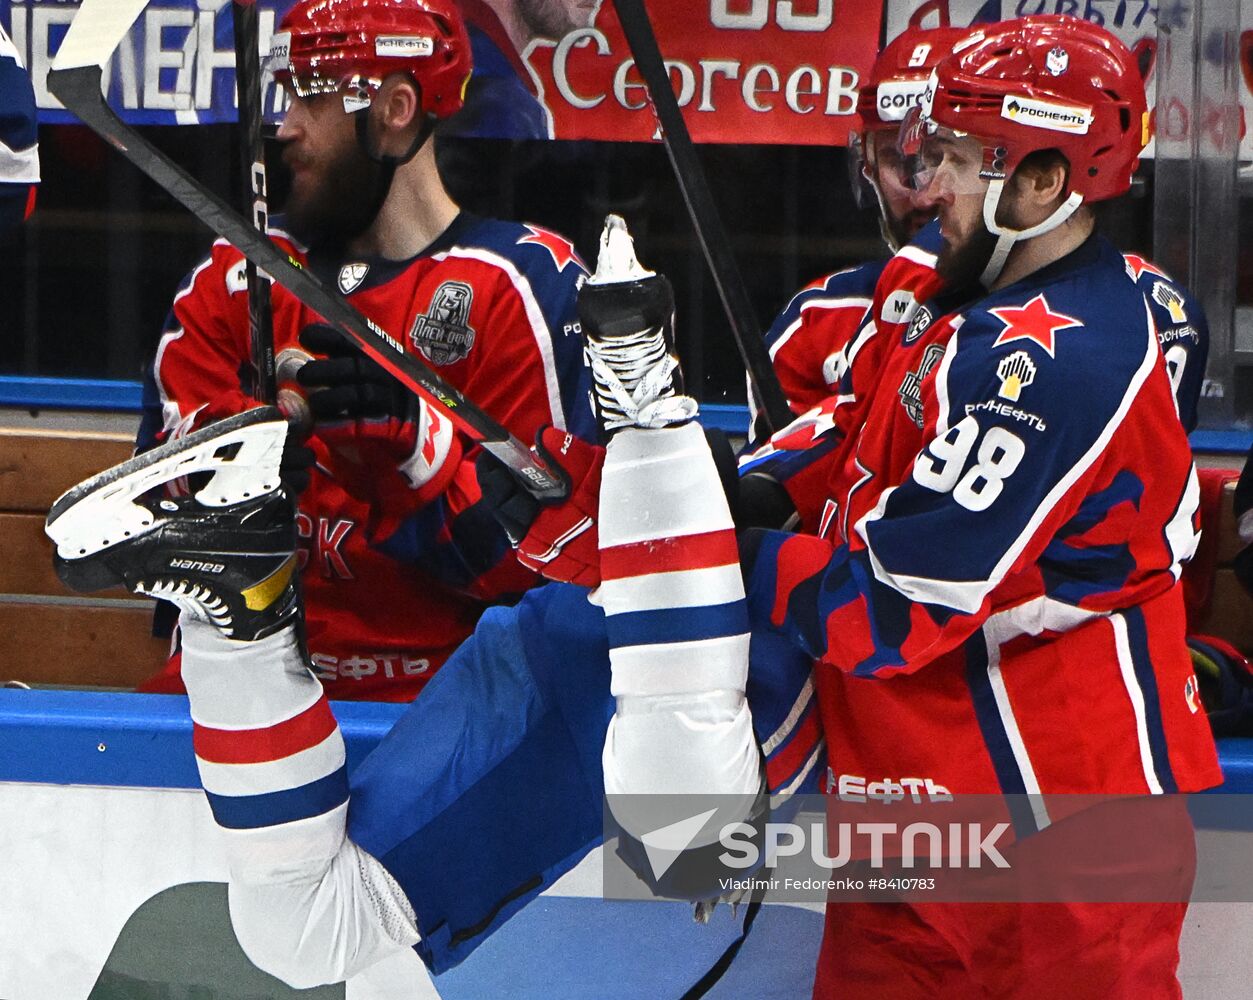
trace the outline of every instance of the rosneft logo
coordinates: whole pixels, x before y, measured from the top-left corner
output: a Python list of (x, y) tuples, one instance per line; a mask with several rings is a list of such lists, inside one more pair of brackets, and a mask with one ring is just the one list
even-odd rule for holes
[(1094, 119), (1091, 108), (1063, 105), (1010, 95), (1004, 98), (1000, 116), (1017, 124), (1071, 134), (1086, 135)]
[(428, 57), (434, 54), (434, 41), (432, 37), (420, 35), (378, 35), (375, 41), (375, 57), (387, 58)]

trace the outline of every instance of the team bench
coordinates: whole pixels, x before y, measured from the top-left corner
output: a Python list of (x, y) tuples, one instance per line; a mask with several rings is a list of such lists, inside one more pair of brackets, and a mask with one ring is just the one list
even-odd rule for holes
[(52, 563), (52, 545), (42, 529), (46, 512), (60, 494), (78, 482), (131, 456), (134, 437), (120, 433), (0, 428), (0, 683), (16, 681), (33, 686), (60, 685), (80, 687), (130, 688), (157, 671), (166, 658), (169, 642), (151, 637), (152, 600), (136, 598), (122, 589), (80, 596), (66, 589), (55, 575)]
[[(130, 688), (159, 669), (167, 656), (168, 642), (151, 637), (152, 602), (118, 590), (87, 596), (74, 594), (63, 587), (52, 569), (52, 547), (43, 531), (44, 514), (62, 492), (87, 477), (131, 456), (132, 438), (122, 433), (0, 428), (0, 684), (15, 680), (34, 686)], [(1224, 638), (1246, 653), (1253, 652), (1253, 600), (1237, 583), (1230, 564), (1239, 546), (1232, 509), (1232, 484), (1225, 489), (1218, 520), (1216, 569), (1208, 614), (1197, 630)]]

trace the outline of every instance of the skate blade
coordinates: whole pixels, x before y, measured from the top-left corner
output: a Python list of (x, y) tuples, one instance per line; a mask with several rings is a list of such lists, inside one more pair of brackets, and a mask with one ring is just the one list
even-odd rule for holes
[(272, 492), (281, 485), (279, 469), (289, 425), (274, 407), (257, 407), (162, 445), (88, 479), (67, 491), (51, 506), (44, 528), (64, 560), (82, 559), (124, 539), (137, 537), (152, 529), (156, 522), (151, 511), (134, 502), (136, 498), (179, 477), (211, 471), (211, 479), (194, 497), (204, 507), (223, 507)]

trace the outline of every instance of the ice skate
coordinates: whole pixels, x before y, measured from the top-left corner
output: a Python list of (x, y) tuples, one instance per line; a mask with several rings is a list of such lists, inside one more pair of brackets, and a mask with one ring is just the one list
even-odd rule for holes
[(630, 234), (620, 216), (609, 215), (602, 233), (596, 271), (579, 292), (578, 309), (594, 383), (593, 399), (603, 434), (607, 436), (624, 427), (658, 428), (686, 423), (697, 415), (697, 401), (684, 394), (682, 374), (673, 344), (674, 307), (673, 292), (666, 277), (643, 268), (636, 258)]
[[(250, 641), (273, 633), (299, 616), (296, 576), (294, 505), (280, 484), (280, 464), (289, 425), (274, 407), (260, 407), (216, 423), (129, 460), (75, 486), (53, 504), (44, 528), (56, 545), (55, 566), (60, 579), (71, 589), (88, 592), (121, 585), (136, 593), (169, 600), (191, 615), (210, 622), (226, 637)], [(167, 482), (206, 473), (209, 479), (189, 497), (169, 498), (161, 489)]]

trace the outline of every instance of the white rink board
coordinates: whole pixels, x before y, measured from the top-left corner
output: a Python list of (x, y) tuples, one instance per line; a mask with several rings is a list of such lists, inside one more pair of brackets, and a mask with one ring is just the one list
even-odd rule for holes
[[(148, 899), (171, 886), (192, 882), (226, 882), (226, 867), (205, 798), (199, 790), (47, 785), (0, 782), (0, 991), (2, 1000), (80, 1000), (89, 994), (127, 919)], [(425, 1000), (439, 996), (417, 955), (407, 952), (346, 984), (346, 1000)]]
[[(225, 866), (205, 798), (196, 790), (0, 783), (0, 999), (9, 1000), (86, 1000), (128, 919), (146, 901), (166, 888), (188, 882), (225, 882)], [(1235, 1000), (1246, 997), (1253, 977), (1253, 905), (1206, 903), (1192, 906), (1185, 931), (1181, 975), (1188, 1000)], [(426, 1000), (440, 996), (419, 959), (408, 951), (350, 980), (344, 989), (345, 1000)], [(556, 896), (584, 897), (598, 893), (601, 880), (595, 854), (553, 888)], [(781, 982), (798, 956), (781, 954), (777, 957)], [(570, 940), (564, 946), (577, 953), (580, 945)]]

